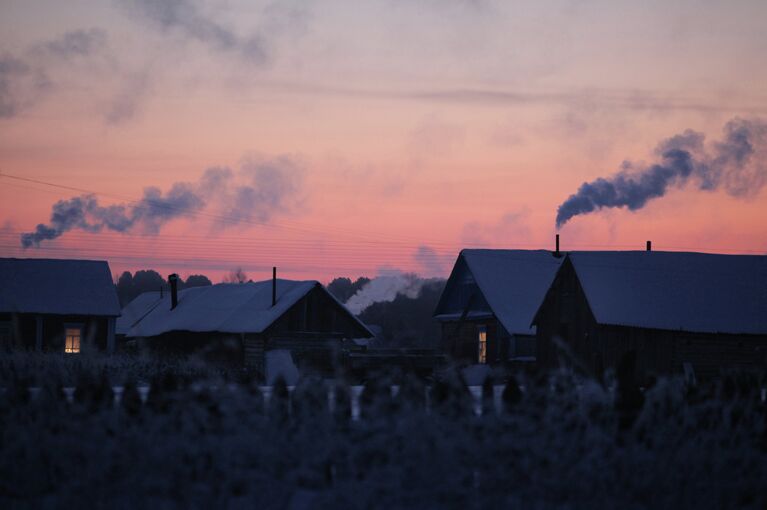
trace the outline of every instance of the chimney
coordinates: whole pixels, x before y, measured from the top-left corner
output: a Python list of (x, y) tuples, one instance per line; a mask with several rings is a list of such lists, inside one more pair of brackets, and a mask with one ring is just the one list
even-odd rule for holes
[(168, 280), (170, 285), (171, 293), (171, 310), (176, 309), (178, 302), (178, 285), (177, 287), (178, 279), (178, 275), (174, 273), (168, 276)]
[(560, 238), (559, 234), (556, 234), (555, 241), (555, 251), (553, 254), (553, 256), (558, 258), (561, 257), (560, 248)]
[(273, 266), (272, 290), (272, 307), (275, 306), (277, 298), (276, 299), (277, 285), (277, 268)]
[(646, 251), (648, 252), (652, 251), (652, 243), (649, 239), (647, 242), (646, 240)]

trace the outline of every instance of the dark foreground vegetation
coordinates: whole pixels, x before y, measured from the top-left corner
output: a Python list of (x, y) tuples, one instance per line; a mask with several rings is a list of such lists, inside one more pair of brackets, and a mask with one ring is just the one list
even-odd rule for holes
[(478, 413), (471, 395), (454, 372), (428, 384), (408, 377), (380, 378), (362, 388), (351, 388), (341, 382), (305, 378), (291, 391), (279, 381), (273, 388), (262, 388), (239, 373), (221, 372), (191, 363), (165, 364), (130, 358), (63, 359), (55, 356), (10, 355), (0, 358), (0, 507), (219, 508), (561, 508), (764, 508), (767, 503), (767, 415), (762, 389), (765, 381), (752, 376), (733, 375), (707, 387), (691, 388), (678, 379), (661, 380), (643, 392), (609, 380), (602, 384), (567, 373), (509, 381), (505, 386), (484, 385)]

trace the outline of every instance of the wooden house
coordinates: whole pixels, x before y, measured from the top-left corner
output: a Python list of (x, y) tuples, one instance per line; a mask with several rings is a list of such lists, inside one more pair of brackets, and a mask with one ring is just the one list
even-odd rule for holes
[(290, 351), (299, 367), (309, 367), (320, 372), (328, 372), (334, 363), (332, 357), (344, 339), (368, 338), (374, 335), (317, 281), (294, 281), (281, 279), (235, 284), (219, 284), (176, 291), (174, 275), (170, 275), (171, 293), (150, 292), (140, 295), (123, 310), (123, 315), (118, 322), (118, 333), (130, 341), (136, 342), (139, 348), (162, 354), (179, 355), (198, 353), (208, 359), (249, 368), (260, 374), (264, 373), (265, 353), (270, 350), (285, 349)]
[(443, 349), (448, 356), (460, 362), (497, 364), (520, 363), (528, 364), (535, 361), (535, 329), (531, 324), (534, 315), (562, 262), (557, 253), (541, 250), (507, 250), (465, 249), (460, 252), (434, 314), (435, 319), (441, 323)]
[(700, 379), (712, 377), (724, 369), (750, 369), (763, 370), (767, 368), (767, 256), (723, 255), (695, 253), (638, 251), (634, 252), (579, 252), (568, 254), (533, 320), (537, 328), (537, 356), (540, 367), (552, 368), (568, 360), (589, 372), (601, 373), (603, 369), (616, 366), (625, 353), (635, 351), (637, 376), (645, 378), (654, 374), (693, 373)]
[(103, 261), (43, 259), (26, 259), (4, 258), (0, 260), (0, 348), (4, 350), (30, 350), (76, 354), (91, 349), (112, 352), (115, 344), (115, 321), (120, 312), (119, 304), (108, 263)]

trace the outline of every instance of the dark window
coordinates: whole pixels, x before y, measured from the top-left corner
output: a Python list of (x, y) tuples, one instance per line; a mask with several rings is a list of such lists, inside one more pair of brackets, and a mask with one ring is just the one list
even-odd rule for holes
[(9, 349), (12, 347), (13, 335), (13, 330), (11, 322), (0, 322), (0, 349)]

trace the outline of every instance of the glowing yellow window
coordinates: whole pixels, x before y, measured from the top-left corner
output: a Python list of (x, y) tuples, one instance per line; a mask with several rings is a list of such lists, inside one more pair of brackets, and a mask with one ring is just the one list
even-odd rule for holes
[(67, 327), (69, 328), (65, 328), (65, 353), (79, 353), (80, 349), (82, 332), (82, 328), (71, 328)]
[(483, 325), (478, 328), (478, 363), (483, 364), (487, 363), (487, 334), (486, 329)]

